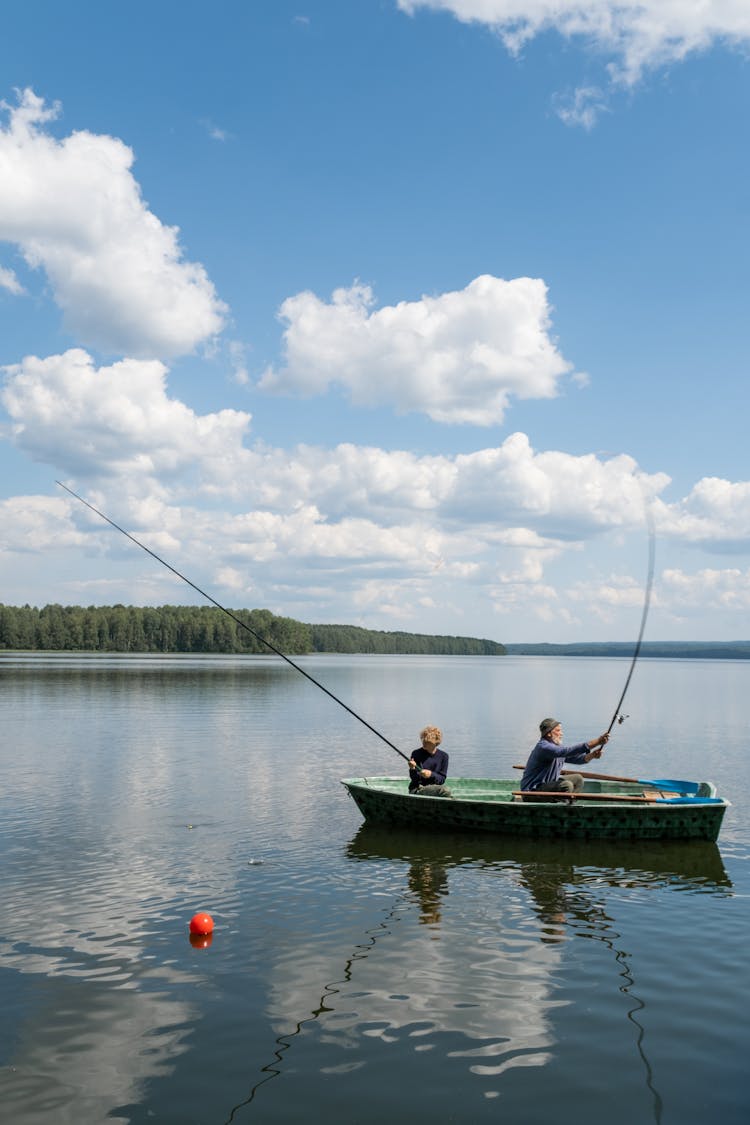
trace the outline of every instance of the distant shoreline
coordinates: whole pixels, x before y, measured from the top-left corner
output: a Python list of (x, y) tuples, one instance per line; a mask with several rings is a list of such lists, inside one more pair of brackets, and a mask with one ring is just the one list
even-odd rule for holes
[[(201, 605), (124, 606), (75, 606), (53, 603), (40, 608), (28, 606), (17, 607), (0, 604), (0, 652), (53, 652), (159, 654), (262, 654), (271, 651), (285, 655), (340, 654), (377, 655), (532, 656), (633, 657), (636, 642), (506, 643), (474, 637), (375, 630), (344, 624), (312, 624), (276, 615), (265, 609), (231, 609)], [(643, 642), (639, 653), (644, 657), (682, 659), (750, 659), (750, 640)]]
[[(652, 642), (642, 642), (639, 656), (646, 658), (696, 659), (750, 659), (750, 641), (712, 642)], [(573, 644), (517, 644), (505, 643), (507, 655), (617, 657), (629, 657), (635, 653), (635, 642), (582, 642)]]

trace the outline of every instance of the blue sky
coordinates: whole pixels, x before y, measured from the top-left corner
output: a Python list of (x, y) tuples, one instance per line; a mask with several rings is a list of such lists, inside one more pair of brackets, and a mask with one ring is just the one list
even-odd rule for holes
[(647, 564), (646, 506), (657, 530), (656, 582), (647, 639), (733, 639), (750, 637), (750, 483), (747, 465), (748, 143), (750, 8), (730, 0), (338, 0), (106, 5), (80, 0), (70, 9), (32, 1), (5, 14), (0, 59), (0, 597), (5, 604), (185, 604), (198, 596), (59, 490), (63, 479), (228, 607), (262, 606), (299, 619), (518, 641), (627, 640), (637, 635)]

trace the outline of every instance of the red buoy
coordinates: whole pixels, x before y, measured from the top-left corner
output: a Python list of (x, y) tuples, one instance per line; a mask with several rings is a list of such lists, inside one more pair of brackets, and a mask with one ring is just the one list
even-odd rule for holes
[(214, 927), (214, 923), (211, 915), (205, 912), (198, 912), (190, 920), (189, 928), (191, 934), (203, 935), (207, 935), (212, 933)]

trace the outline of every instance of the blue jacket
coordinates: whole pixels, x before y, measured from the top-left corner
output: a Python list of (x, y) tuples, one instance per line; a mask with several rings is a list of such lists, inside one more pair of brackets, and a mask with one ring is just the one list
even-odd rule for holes
[(421, 747), (412, 753), (411, 757), (418, 767), (432, 771), (432, 776), (424, 779), (417, 770), (409, 770), (410, 779), (413, 786), (436, 784), (443, 785), (447, 777), (449, 757), (447, 753), (439, 749), (435, 750), (433, 754), (429, 755), (426, 750)]
[(521, 784), (521, 790), (530, 790), (543, 789), (559, 779), (564, 763), (568, 761), (578, 764), (585, 762), (585, 756), (588, 751), (588, 744), (585, 742), (571, 746), (560, 746), (542, 737), (532, 750), (526, 765)]

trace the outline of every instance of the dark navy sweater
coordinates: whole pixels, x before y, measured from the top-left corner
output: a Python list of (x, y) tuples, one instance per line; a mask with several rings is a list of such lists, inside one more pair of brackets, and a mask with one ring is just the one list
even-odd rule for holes
[(424, 748), (420, 747), (412, 753), (411, 757), (419, 768), (431, 770), (432, 774), (429, 778), (422, 777), (418, 770), (409, 769), (411, 782), (416, 785), (443, 784), (447, 778), (449, 757), (447, 753), (439, 749), (435, 750), (433, 754), (429, 754)]

